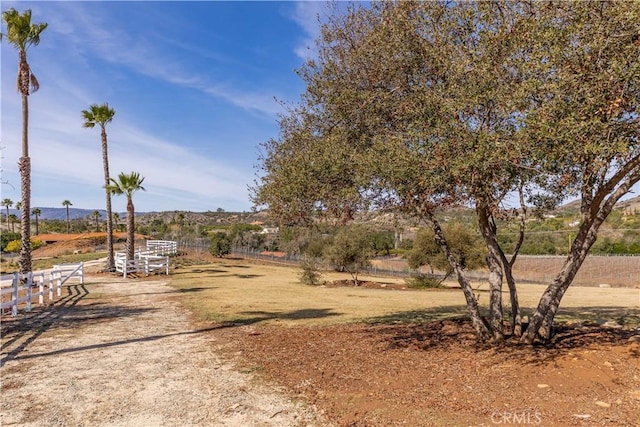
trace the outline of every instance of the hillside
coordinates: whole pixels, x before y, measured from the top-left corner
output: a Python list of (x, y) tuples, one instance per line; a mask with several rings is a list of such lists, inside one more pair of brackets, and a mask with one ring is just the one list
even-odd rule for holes
[[(136, 219), (139, 224), (147, 224), (157, 220), (167, 223), (178, 222), (178, 215), (182, 213), (184, 223), (194, 225), (207, 225), (259, 222), (266, 223), (270, 221), (267, 211), (253, 212), (233, 212), (219, 211), (195, 212), (174, 210), (176, 211), (146, 212), (136, 212)], [(358, 215), (356, 221), (388, 227), (392, 227), (397, 218), (393, 213), (382, 213), (370, 212)], [(40, 207), (41, 213), (38, 217), (42, 220), (66, 220), (66, 208)], [(640, 195), (617, 203), (616, 208), (627, 214), (635, 214), (640, 213)], [(102, 209), (91, 209), (69, 208), (69, 220), (89, 219), (96, 210), (100, 213), (102, 220), (106, 215), (106, 211)], [(556, 213), (563, 214), (579, 210), (579, 201), (572, 201), (558, 208)], [(452, 216), (466, 216), (470, 210), (462, 207), (458, 207), (447, 211)], [(405, 227), (412, 227), (416, 225), (414, 221), (401, 221)], [(20, 211), (10, 208), (9, 213), (20, 217)], [(123, 220), (126, 216), (126, 212), (117, 212)], [(0, 215), (4, 218), (7, 210), (1, 210)]]

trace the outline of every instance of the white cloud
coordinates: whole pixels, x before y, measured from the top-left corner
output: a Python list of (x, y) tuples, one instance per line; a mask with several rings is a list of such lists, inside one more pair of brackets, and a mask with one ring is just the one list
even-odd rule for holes
[(321, 21), (324, 17), (326, 12), (326, 3), (314, 1), (297, 1), (291, 19), (299, 25), (303, 30), (306, 36), (295, 50), (296, 55), (303, 60), (314, 58), (317, 56), (317, 51), (315, 41), (320, 35), (321, 25)]

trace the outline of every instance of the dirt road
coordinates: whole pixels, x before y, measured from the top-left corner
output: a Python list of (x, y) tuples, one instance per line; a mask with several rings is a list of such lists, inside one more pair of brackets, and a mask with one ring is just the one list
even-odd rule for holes
[(72, 285), (67, 288), (68, 294), (51, 306), (20, 315), (17, 319), (4, 318), (2, 325), (0, 426), (254, 426), (313, 426), (324, 425), (312, 409), (290, 399), (274, 386), (259, 381), (251, 373), (237, 370), (231, 356), (223, 357), (213, 329), (195, 324), (176, 300), (176, 292), (161, 280), (127, 281), (111, 276), (90, 276), (86, 285)]

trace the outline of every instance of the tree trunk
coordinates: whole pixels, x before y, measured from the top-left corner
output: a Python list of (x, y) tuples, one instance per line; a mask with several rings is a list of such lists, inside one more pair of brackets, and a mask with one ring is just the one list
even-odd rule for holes
[(31, 177), (30, 179), (31, 167), (28, 149), (28, 82), (26, 94), (22, 91), (22, 156), (19, 161), (19, 169), (21, 177), (21, 199), (22, 207), (21, 230), (21, 246), (19, 263), (21, 273), (27, 273), (32, 270), (30, 232), (30, 199)]
[(597, 234), (600, 227), (612, 210), (618, 200), (631, 189), (633, 185), (637, 182), (640, 175), (640, 169), (630, 175), (620, 186), (613, 191), (608, 199), (604, 200), (604, 196), (611, 190), (607, 185), (603, 187), (583, 210), (584, 217), (566, 260), (561, 270), (554, 280), (547, 288), (542, 295), (536, 310), (527, 329), (521, 338), (521, 342), (532, 344), (537, 338), (547, 342), (551, 337), (553, 321), (559, 307), (561, 299), (572, 282), (597, 238)]
[(480, 230), (488, 250), (487, 263), (489, 270), (490, 301), (489, 306), (490, 314), (489, 321), (491, 328), (492, 335), (495, 340), (500, 340), (504, 338), (503, 329), (502, 285), (503, 275), (503, 264), (501, 260), (502, 251), (499, 246), (496, 235), (496, 229), (493, 223), (487, 206), (482, 203), (477, 203), (476, 209)]
[(522, 318), (520, 310), (515, 279), (513, 278), (512, 265), (502, 253), (502, 260), (505, 276), (509, 288), (511, 309), (511, 332), (513, 336), (518, 337), (522, 336)]
[(462, 268), (455, 257), (451, 252), (444, 235), (443, 231), (438, 222), (433, 216), (431, 212), (427, 212), (426, 217), (434, 232), (434, 241), (440, 246), (456, 275), (458, 281), (464, 294), (467, 306), (467, 311), (471, 319), (474, 328), (480, 340), (487, 340), (492, 336), (487, 323), (480, 313), (477, 299), (474, 293), (470, 283), (465, 274)]
[(106, 201), (106, 213), (107, 217), (106, 219), (107, 251), (106, 271), (115, 271), (114, 249), (113, 238), (113, 223), (112, 218), (111, 195), (110, 191), (106, 189), (110, 183), (107, 144), (107, 137), (105, 128), (102, 125), (101, 136), (101, 140), (103, 159), (103, 165), (105, 181)]
[(134, 211), (134, 207), (131, 196), (128, 194), (127, 199), (127, 260), (129, 261), (134, 259), (135, 249), (135, 226)]

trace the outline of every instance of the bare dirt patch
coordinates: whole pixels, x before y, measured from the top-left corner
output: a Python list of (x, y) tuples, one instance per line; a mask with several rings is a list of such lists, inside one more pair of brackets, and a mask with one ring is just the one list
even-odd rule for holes
[(487, 426), (512, 423), (550, 426), (588, 426), (595, 425), (640, 426), (640, 336), (635, 332), (591, 326), (572, 327), (561, 330), (553, 347), (524, 347), (508, 345), (497, 348), (478, 346), (471, 328), (465, 320), (447, 320), (423, 325), (339, 325), (327, 327), (284, 328), (275, 326), (253, 327), (247, 330), (231, 330), (224, 332), (240, 347), (245, 358), (262, 367), (267, 375), (317, 406), (339, 426)]
[(274, 385), (258, 380), (253, 372), (237, 370), (232, 360), (234, 356), (216, 337), (217, 325), (196, 323), (178, 302), (178, 293), (161, 280), (127, 281), (107, 275), (89, 278), (87, 285), (69, 285), (66, 296), (52, 305), (15, 318), (2, 318), (1, 412), (0, 425), (7, 426), (298, 426), (324, 425), (309, 408), (289, 398)]

